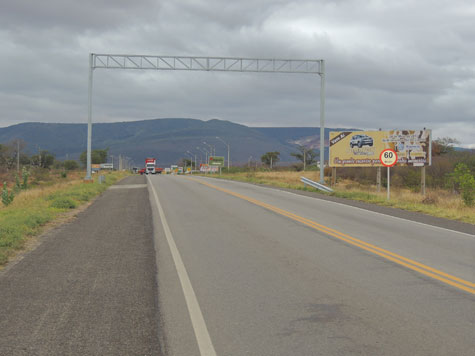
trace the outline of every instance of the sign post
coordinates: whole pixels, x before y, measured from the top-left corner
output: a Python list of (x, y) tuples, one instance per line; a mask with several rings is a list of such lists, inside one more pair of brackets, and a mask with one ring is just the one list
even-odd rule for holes
[(394, 166), (397, 162), (398, 158), (397, 154), (394, 150), (390, 149), (386, 149), (381, 152), (380, 156), (380, 160), (381, 164), (387, 167), (387, 200), (391, 199), (390, 198), (390, 167)]

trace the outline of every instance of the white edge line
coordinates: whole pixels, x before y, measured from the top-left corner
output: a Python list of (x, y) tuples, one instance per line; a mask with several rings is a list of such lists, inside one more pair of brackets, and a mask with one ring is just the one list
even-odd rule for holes
[(147, 180), (152, 191), (156, 205), (158, 209), (163, 228), (175, 265), (183, 291), (197, 342), (201, 356), (216, 356), (216, 352), (213, 345), (203, 316), (189, 277), (180, 254), (175, 243), (174, 239), (168, 224), (157, 194), (149, 178), (147, 176)]
[[(427, 226), (433, 228), (469, 236), (470, 237), (474, 238), (475, 236), (474, 234), (470, 234), (468, 233), (450, 229), (416, 221), (403, 218), (366, 209), (349, 205), (342, 203), (324, 199), (320, 199), (321, 200), (331, 203), (341, 205), (355, 209), (361, 210), (366, 212), (380, 215), (417, 224)], [(300, 194), (284, 190), (279, 189), (279, 187), (273, 188), (266, 187), (262, 186), (258, 186), (261, 188), (266, 189), (273, 191), (277, 191), (298, 196), (309, 199), (319, 199), (319, 198), (310, 197), (305, 195)], [(229, 180), (225, 180), (234, 183), (239, 183), (249, 185), (254, 185), (254, 184), (246, 182), (237, 181)], [(215, 178), (201, 177), (206, 179), (217, 179)]]

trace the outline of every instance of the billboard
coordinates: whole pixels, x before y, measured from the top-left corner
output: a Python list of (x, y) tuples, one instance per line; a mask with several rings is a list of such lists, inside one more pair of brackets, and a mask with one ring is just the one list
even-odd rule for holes
[(222, 156), (210, 156), (209, 159), (209, 165), (214, 166), (224, 166), (224, 157)]
[(330, 132), (329, 140), (330, 144), (329, 163), (330, 167), (381, 167), (382, 165), (379, 158), (382, 151), (386, 149), (392, 149), (397, 153), (398, 159), (397, 165), (420, 166), (431, 165), (431, 130), (391, 130), (389, 131), (356, 131)]
[(219, 170), (218, 166), (212, 166), (205, 164), (200, 164), (200, 172), (205, 173), (215, 173), (219, 172)]

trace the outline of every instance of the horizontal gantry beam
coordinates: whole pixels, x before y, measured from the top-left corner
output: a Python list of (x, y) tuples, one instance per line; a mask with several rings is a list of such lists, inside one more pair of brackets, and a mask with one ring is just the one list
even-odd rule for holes
[(275, 59), (242, 58), (224, 57), (199, 57), (177, 56), (164, 56), (130, 55), (93, 54), (92, 69), (98, 68), (117, 69), (182, 70), (201, 71), (219, 71), (242, 72), (302, 73), (322, 74), (323, 70), (322, 65), (323, 60)]

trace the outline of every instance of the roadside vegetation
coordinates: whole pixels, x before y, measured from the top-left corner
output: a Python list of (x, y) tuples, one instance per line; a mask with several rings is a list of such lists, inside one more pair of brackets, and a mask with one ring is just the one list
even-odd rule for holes
[[(312, 191), (328, 195), (419, 212), (438, 217), (446, 218), (475, 224), (475, 151), (456, 151), (452, 146), (454, 140), (449, 138), (433, 140), (433, 150), (432, 165), (426, 168), (426, 195), (421, 195), (421, 169), (417, 167), (392, 167), (391, 172), (391, 200), (386, 200), (386, 189), (387, 179), (385, 175), (386, 170), (382, 168), (382, 183), (381, 192), (377, 191), (376, 180), (377, 168), (337, 168), (336, 184), (332, 187), (335, 193), (324, 193), (310, 187), (305, 187), (300, 180), (301, 175), (318, 182), (320, 178), (318, 169), (314, 163), (316, 155), (312, 150), (304, 150), (301, 146), (294, 156), (300, 161), (290, 166), (285, 167), (281, 166), (271, 168), (267, 161), (263, 159), (260, 166), (250, 163), (244, 166), (231, 168), (229, 172), (224, 167), (221, 176), (213, 175), (214, 177), (300, 190)], [(330, 185), (331, 168), (325, 168), (326, 185)], [(306, 168), (304, 172), (304, 151), (307, 155), (305, 160)]]
[[(109, 186), (127, 175), (127, 172), (114, 172), (100, 173), (105, 176), (105, 181), (99, 185), (97, 174), (93, 183), (84, 183), (85, 171), (80, 169), (80, 162), (73, 160), (57, 161), (55, 156), (47, 151), (41, 151), (37, 154), (31, 155), (24, 154), (25, 143), (21, 141), (13, 141), (7, 144), (0, 144), (0, 268), (7, 263), (10, 258), (25, 247), (32, 238), (43, 232), (46, 227), (71, 215), (76, 209), (86, 204), (101, 193)], [(107, 150), (95, 150), (97, 156), (105, 162), (107, 155)]]
[(66, 177), (57, 171), (51, 171), (47, 174), (42, 173), (43, 181), (36, 180), (32, 188), (26, 189), (18, 192), (13, 201), (6, 205), (0, 205), (0, 267), (6, 263), (10, 257), (23, 248), (29, 239), (42, 233), (48, 224), (64, 217), (68, 213), (85, 204), (100, 194), (109, 186), (129, 174), (125, 172), (115, 172), (105, 173), (105, 182), (100, 185), (96, 176), (93, 183), (83, 183), (85, 172), (81, 171), (70, 172)]

